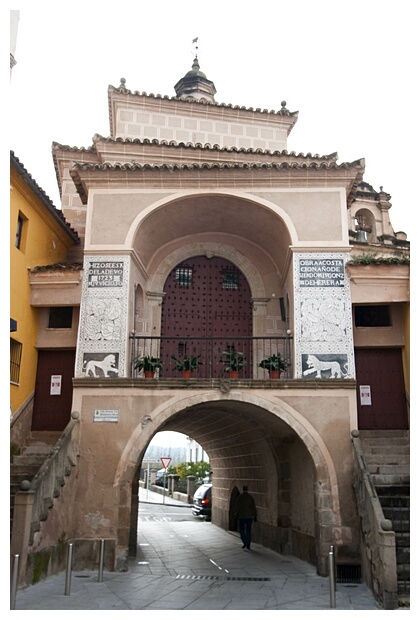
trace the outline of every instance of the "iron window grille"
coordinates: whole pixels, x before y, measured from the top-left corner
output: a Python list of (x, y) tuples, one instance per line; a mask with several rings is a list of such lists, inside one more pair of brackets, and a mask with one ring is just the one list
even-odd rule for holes
[(193, 272), (192, 268), (188, 267), (178, 267), (175, 271), (175, 283), (178, 288), (191, 288), (193, 281)]

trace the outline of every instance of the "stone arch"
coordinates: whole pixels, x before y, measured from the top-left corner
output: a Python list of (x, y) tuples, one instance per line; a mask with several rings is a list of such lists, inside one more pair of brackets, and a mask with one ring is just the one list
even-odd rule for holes
[[(264, 410), (287, 424), (296, 434), (306, 448), (312, 460), (315, 472), (315, 512), (316, 542), (318, 549), (318, 571), (324, 575), (328, 565), (328, 550), (335, 541), (324, 536), (326, 531), (338, 532), (341, 524), (337, 477), (332, 459), (324, 442), (314, 427), (294, 408), (278, 399), (271, 399), (248, 393), (239, 392), (224, 394), (222, 399), (219, 391), (214, 390), (199, 394), (190, 393), (181, 398), (174, 398), (160, 405), (150, 414), (141, 420), (140, 424), (135, 428), (121, 456), (114, 479), (114, 487), (119, 488), (119, 515), (125, 520), (129, 519), (131, 494), (128, 490), (131, 486), (146, 448), (153, 436), (176, 414), (200, 404), (227, 400), (246, 405), (251, 405)], [(124, 555), (125, 539), (117, 540), (117, 554)], [(129, 523), (118, 523), (118, 532), (128, 531)], [(324, 526), (325, 532), (321, 533)]]
[(170, 204), (185, 199), (206, 196), (223, 196), (237, 198), (261, 207), (270, 211), (282, 220), (286, 227), (290, 236), (290, 245), (296, 245), (299, 241), (298, 233), (292, 218), (284, 209), (271, 201), (261, 197), (246, 192), (227, 190), (222, 191), (218, 190), (214, 191), (208, 190), (198, 193), (193, 190), (190, 191), (186, 190), (161, 198), (139, 212), (131, 224), (127, 233), (125, 243), (126, 247), (133, 247), (135, 239), (143, 221), (155, 211), (165, 207)]
[[(199, 394), (189, 394), (182, 398), (175, 398), (158, 406), (153, 413), (146, 416), (134, 430), (121, 456), (114, 480), (114, 486), (119, 484), (121, 480), (130, 481), (139, 462), (142, 452), (137, 446), (142, 445), (145, 449), (152, 438), (165, 424), (172, 416), (181, 411), (202, 403), (211, 401), (230, 400), (246, 404), (252, 404), (271, 413), (281, 420), (287, 423), (295, 432), (307, 448), (313, 459), (316, 470), (321, 475), (328, 478), (332, 490), (337, 489), (337, 481), (332, 461), (324, 442), (314, 427), (295, 409), (289, 405), (276, 399), (276, 402), (254, 394), (239, 392), (224, 394), (221, 399), (219, 391), (209, 391)], [(338, 503), (335, 507), (338, 514)], [(145, 439), (139, 442), (140, 437)]]
[(368, 243), (373, 243), (377, 242), (377, 235), (375, 215), (372, 210), (365, 206), (358, 209), (355, 214), (356, 224), (357, 229), (366, 233)]
[(194, 242), (177, 249), (168, 255), (154, 274), (149, 283), (149, 290), (154, 293), (161, 293), (167, 278), (171, 271), (182, 261), (192, 257), (201, 255), (212, 256), (218, 256), (232, 262), (237, 268), (241, 270), (248, 282), (251, 292), (253, 298), (261, 298), (266, 294), (264, 284), (261, 276), (251, 261), (245, 256), (233, 247), (228, 245), (209, 242)]

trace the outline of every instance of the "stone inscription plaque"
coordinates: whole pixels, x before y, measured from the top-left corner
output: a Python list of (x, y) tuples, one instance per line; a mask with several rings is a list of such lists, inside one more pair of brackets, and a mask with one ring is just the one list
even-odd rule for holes
[(94, 261), (90, 261), (88, 271), (88, 288), (111, 287), (123, 287), (124, 262), (119, 262), (108, 261), (102, 262)]
[(344, 259), (340, 258), (301, 258), (299, 261), (299, 286), (303, 288), (312, 287), (345, 287)]

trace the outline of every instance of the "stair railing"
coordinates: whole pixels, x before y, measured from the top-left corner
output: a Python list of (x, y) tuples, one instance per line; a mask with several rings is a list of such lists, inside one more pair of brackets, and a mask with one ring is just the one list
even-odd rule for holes
[(54, 500), (58, 499), (61, 493), (60, 489), (64, 486), (73, 469), (77, 464), (79, 453), (79, 433), (80, 425), (78, 421), (79, 416), (78, 412), (73, 412), (71, 419), (59, 439), (31, 482), (23, 481), (15, 496), (10, 551), (11, 555), (19, 555), (20, 559), (18, 583), (25, 584), (26, 568), (30, 549), (34, 541), (34, 534), (41, 529), (41, 523), (47, 520), (49, 511), (54, 506)]
[(368, 568), (366, 579), (373, 593), (384, 609), (396, 609), (398, 605), (398, 588), (395, 533), (392, 529), (392, 522), (384, 517), (382, 507), (364, 457), (363, 448), (358, 429), (351, 432), (355, 456), (355, 470), (353, 476), (353, 486), (355, 490), (359, 515), (361, 520), (361, 524), (365, 557), (364, 565)]

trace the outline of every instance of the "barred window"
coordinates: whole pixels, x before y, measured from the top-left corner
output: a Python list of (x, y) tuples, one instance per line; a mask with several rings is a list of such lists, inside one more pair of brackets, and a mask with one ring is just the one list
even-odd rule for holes
[(227, 290), (239, 290), (239, 276), (240, 272), (236, 268), (227, 268), (222, 270), (222, 289)]
[(192, 268), (186, 267), (178, 267), (175, 272), (175, 283), (178, 288), (191, 288), (193, 281), (193, 272)]
[(10, 382), (18, 384), (19, 382), (20, 368), (22, 352), (22, 343), (10, 338)]

